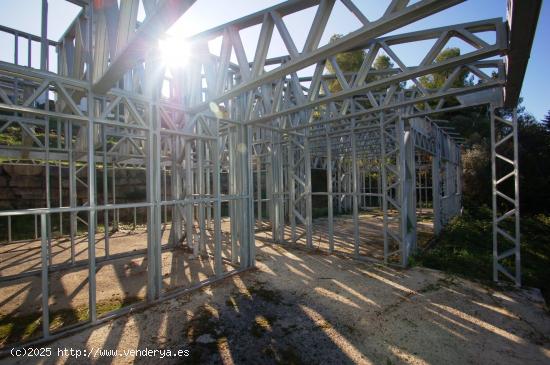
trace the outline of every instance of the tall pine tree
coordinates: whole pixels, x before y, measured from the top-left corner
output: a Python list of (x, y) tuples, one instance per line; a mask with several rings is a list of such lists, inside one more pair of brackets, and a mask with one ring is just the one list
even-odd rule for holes
[(545, 128), (550, 131), (550, 110), (549, 110), (546, 115), (541, 121)]

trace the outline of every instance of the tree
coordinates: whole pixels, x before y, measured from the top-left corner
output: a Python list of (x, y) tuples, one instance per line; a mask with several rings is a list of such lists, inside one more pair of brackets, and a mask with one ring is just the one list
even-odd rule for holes
[(542, 120), (541, 122), (544, 127), (548, 130), (550, 131), (550, 110), (549, 110), (546, 115)]
[(521, 211), (524, 213), (537, 213), (542, 212), (546, 213), (550, 212), (550, 182), (550, 165), (546, 162), (550, 160), (550, 131), (545, 124), (538, 123), (534, 117), (522, 108), (518, 112), (518, 147), (520, 182), (520, 197)]
[[(550, 165), (544, 162), (550, 160), (550, 130), (542, 123), (538, 123), (532, 115), (527, 112), (520, 98), (517, 109), (519, 170), (520, 176), (520, 196), (521, 212), (526, 214), (541, 213), (548, 213), (550, 209), (550, 190), (546, 187), (550, 186)], [(490, 123), (489, 114), (487, 106), (469, 108), (456, 112), (441, 114), (438, 118), (449, 120), (449, 125), (454, 127), (467, 141), (462, 157), (464, 183), (463, 190), (465, 206), (491, 205)], [(508, 140), (499, 147), (499, 154), (509, 158), (513, 158), (513, 140)], [(507, 183), (501, 184), (501, 189), (508, 195), (513, 195), (514, 184), (511, 178)], [(503, 172), (507, 164), (497, 159), (497, 171)], [(504, 112), (509, 117), (513, 110), (509, 110)], [(497, 128), (508, 128), (500, 124)]]
[[(352, 72), (357, 72), (360, 68), (364, 61), (365, 57), (365, 52), (362, 50), (358, 50), (356, 51), (346, 52), (337, 54), (335, 57), (336, 62), (343, 73)], [(329, 81), (329, 89), (331, 93), (342, 91), (342, 87), (337, 79)], [(335, 70), (333, 65), (328, 59), (325, 66), (329, 74), (335, 74)], [(336, 34), (331, 37), (330, 42), (334, 42), (341, 38), (344, 35)]]
[(373, 63), (373, 68), (378, 71), (380, 71), (390, 69), (394, 66), (389, 56), (383, 54), (379, 55), (378, 55)]
[(463, 179), (463, 190), (464, 204), (466, 207), (486, 205), (490, 207), (491, 201), (491, 161), (489, 144), (484, 143), (479, 143), (464, 151), (462, 155)]
[[(420, 81), (422, 85), (426, 88), (431, 89), (437, 89), (441, 87), (447, 80), (454, 70), (453, 68), (449, 68), (441, 71), (436, 72), (432, 74), (420, 77)], [(461, 52), (459, 48), (454, 47), (452, 48), (447, 48), (440, 52), (435, 59), (435, 63), (439, 63), (449, 59), (455, 58), (460, 56)], [(467, 70), (462, 70), (453, 82), (451, 86), (457, 88), (466, 86), (470, 81), (467, 80), (468, 72)]]
[[(365, 59), (366, 54), (364, 50), (357, 50), (355, 51), (340, 53), (335, 56), (336, 62), (343, 73), (355, 73), (359, 71)], [(391, 61), (390, 57), (384, 54), (380, 54), (375, 59), (372, 65), (372, 69), (379, 71), (387, 70), (393, 68), (394, 65)], [(331, 93), (335, 93), (341, 91), (342, 87), (337, 79), (329, 81), (329, 89)], [(326, 69), (330, 75), (336, 73), (331, 62), (327, 60), (326, 65)], [(370, 75), (365, 82), (371, 82), (383, 78), (380, 76)], [(331, 37), (330, 42), (334, 42), (343, 36), (339, 34), (336, 34)]]

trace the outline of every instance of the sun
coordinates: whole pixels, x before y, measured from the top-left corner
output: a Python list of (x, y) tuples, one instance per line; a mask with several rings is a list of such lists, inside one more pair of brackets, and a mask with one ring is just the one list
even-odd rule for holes
[(172, 69), (180, 68), (184, 66), (188, 63), (190, 56), (190, 49), (189, 45), (186, 40), (180, 38), (172, 37), (159, 41), (159, 46), (161, 57), (162, 63), (169, 68)]

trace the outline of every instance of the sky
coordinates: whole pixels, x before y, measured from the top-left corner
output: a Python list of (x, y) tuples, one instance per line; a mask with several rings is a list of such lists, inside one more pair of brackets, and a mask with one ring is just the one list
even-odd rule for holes
[[(550, 98), (547, 90), (550, 83), (550, 73), (547, 66), (550, 55), (550, 8), (549, 1), (544, 0), (531, 55), (521, 94), (527, 111), (533, 114), (539, 121), (550, 109)], [(168, 32), (176, 38), (184, 38), (259, 10), (278, 4), (282, 0), (198, 0), (191, 8)], [(395, 34), (454, 24), (498, 17), (503, 19), (506, 14), (506, 0), (469, 0), (452, 8), (393, 32)], [(0, 24), (40, 36), (40, 0), (0, 0)], [(58, 40), (81, 8), (62, 0), (49, 0), (48, 35), (50, 39)], [(324, 45), (334, 33), (346, 34), (358, 28), (359, 24), (338, 0), (321, 41)], [(298, 48), (304, 43), (315, 12), (314, 8), (283, 18)], [(354, 2), (370, 20), (377, 20), (382, 14), (390, 0), (355, 0)], [(249, 61), (253, 58), (259, 26), (240, 32)], [(14, 60), (13, 37), (0, 32), (0, 60), (10, 62)], [(418, 46), (400, 47), (395, 50), (406, 64), (414, 64), (425, 54), (425, 50), (418, 51)], [(285, 45), (275, 31), (267, 57), (280, 56)], [(27, 65), (27, 44), (21, 41), (19, 47), (19, 64)], [(32, 46), (32, 67), (39, 67), (39, 43)], [(56, 66), (55, 51), (50, 51), (50, 67), (53, 71)], [(211, 42), (211, 50), (220, 49), (220, 40)], [(140, 8), (139, 19), (144, 17), (144, 9)], [(429, 47), (428, 41), (424, 46)]]

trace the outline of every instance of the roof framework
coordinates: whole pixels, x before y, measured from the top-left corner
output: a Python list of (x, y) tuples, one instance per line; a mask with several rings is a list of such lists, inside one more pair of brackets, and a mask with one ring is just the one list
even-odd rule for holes
[[(100, 213), (106, 226), (116, 226), (118, 210), (144, 208), (147, 212), (148, 248), (147, 294), (150, 302), (170, 296), (162, 288), (161, 237), (162, 218), (170, 211), (172, 230), (168, 246), (186, 245), (198, 256), (212, 240), (216, 276), (205, 283), (254, 266), (254, 228), (269, 221), (274, 242), (293, 243), (300, 239), (297, 227), (304, 228), (306, 247), (312, 248), (312, 196), (327, 195), (329, 233), (332, 237), (334, 211), (351, 211), (355, 223), (354, 248), (359, 259), (359, 212), (366, 199), (375, 198), (383, 214), (384, 254), (385, 263), (407, 266), (410, 254), (416, 249), (416, 206), (429, 185), (436, 234), (461, 210), (461, 138), (429, 115), (489, 103), (492, 127), (494, 278), (507, 277), (519, 286), (521, 282), (516, 114), (507, 118), (499, 109), (516, 105), (531, 43), (518, 46), (520, 27), (533, 39), (540, 2), (509, 1), (509, 22), (496, 18), (395, 35), (387, 34), (463, 2), (459, 0), (391, 0), (380, 19), (368, 19), (351, 0), (291, 0), (190, 37), (193, 58), (186, 67), (172, 71), (168, 77), (158, 57), (158, 39), (195, 1), (141, 0), (89, 2), (71, 1), (83, 8), (60, 40), (47, 40), (47, 0), (43, 1), (42, 37), (1, 26), (0, 31), (13, 35), (17, 45), (20, 39), (41, 43), (41, 69), (30, 68), (31, 53), (26, 61), (18, 59), (17, 49), (12, 63), (0, 62), (0, 133), (14, 126), (21, 132), (20, 144), (0, 146), (3, 163), (14, 165), (46, 166), (46, 205), (30, 209), (0, 211), (1, 218), (33, 214), (39, 222), (43, 265), (34, 274), (43, 276), (43, 307), (48, 308), (48, 275), (53, 269), (49, 251), (52, 215), (70, 214), (69, 236), (72, 243), (79, 225), (85, 225), (89, 236), (90, 324), (109, 317), (97, 318), (95, 294), (95, 234)], [(114, 177), (119, 169), (147, 169), (146, 197), (139, 203), (117, 203)], [(320, 41), (336, 2), (342, 3), (360, 28), (333, 42), (321, 46)], [(285, 23), (285, 17), (313, 7), (315, 18), (303, 21), (308, 37), (300, 50)], [(224, 272), (222, 261), (221, 226), (222, 205), (227, 205), (231, 223), (231, 262), (236, 270)], [(363, 49), (365, 59), (357, 73), (343, 73), (335, 59), (337, 53)], [(417, 65), (406, 65), (398, 53), (399, 47), (431, 41)], [(67, 200), (50, 185), (50, 169), (68, 169), (70, 184)], [(453, 38), (469, 44), (470, 50), (440, 63), (434, 60)], [(258, 42), (252, 59), (247, 57), (240, 32), (257, 28)], [(419, 82), (420, 77), (446, 70), (447, 79), (438, 89), (428, 89)], [(326, 192), (312, 192), (312, 168), (326, 171)], [(269, 45), (276, 32), (286, 46), (281, 57), (267, 59)], [(381, 52), (389, 56), (395, 68), (377, 72), (372, 63)], [(53, 72), (46, 65), (50, 46), (56, 47), (59, 68)], [(459, 88), (453, 85), (464, 72), (477, 80)], [(42, 322), (44, 339), (51, 339), (48, 314), (45, 309)], [(208, 42), (221, 38), (220, 52), (212, 53)], [(147, 15), (141, 23), (136, 19), (141, 1)], [(77, 198), (77, 189), (87, 190), (87, 199), (80, 203)], [(103, 180), (99, 190), (95, 176), (100, 169)], [(366, 189), (376, 175), (377, 190)], [(327, 75), (325, 63), (331, 63), (335, 73)], [(535, 21), (523, 26), (526, 13)], [(339, 92), (331, 92), (330, 84), (338, 83)], [(503, 186), (514, 184), (512, 196)], [(189, 234), (197, 223), (198, 234)], [(290, 226), (290, 239), (283, 233)], [(227, 177), (227, 188), (222, 183), (222, 176)], [(503, 148), (512, 142), (512, 150)], [(330, 252), (335, 248), (331, 237)]]

